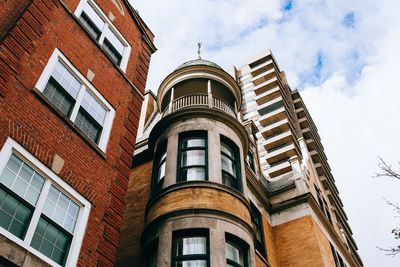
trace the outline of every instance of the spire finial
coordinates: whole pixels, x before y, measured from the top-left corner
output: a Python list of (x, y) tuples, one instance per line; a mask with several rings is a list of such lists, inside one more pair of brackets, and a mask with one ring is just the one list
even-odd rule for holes
[(198, 59), (201, 59), (201, 51), (200, 51), (202, 43), (199, 39), (197, 46), (198, 44)]

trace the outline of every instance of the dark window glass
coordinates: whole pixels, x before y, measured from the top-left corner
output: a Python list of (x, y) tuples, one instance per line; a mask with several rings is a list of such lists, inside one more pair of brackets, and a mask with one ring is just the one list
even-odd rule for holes
[(226, 234), (226, 260), (227, 266), (240, 267), (248, 267), (248, 246), (245, 242), (241, 240), (236, 237)]
[(173, 233), (173, 243), (172, 262), (172, 266), (177, 267), (187, 267), (191, 266), (196, 267), (205, 267), (209, 266), (209, 247), (208, 234), (207, 230), (201, 229), (192, 229), (184, 231)]
[(221, 160), (222, 176), (222, 180), (223, 184), (227, 185), (236, 189), (240, 191), (241, 190), (240, 177), (240, 169), (239, 152), (236, 146), (231, 141), (224, 137), (221, 137)]
[(70, 116), (73, 107), (75, 103), (75, 100), (52, 76), (43, 91), (43, 93), (62, 113), (66, 116)]
[(11, 193), (6, 192), (1, 186), (0, 188), (0, 226), (2, 227), (14, 235), (22, 239), (24, 236), (32, 214), (32, 208), (19, 198)]
[(207, 143), (206, 132), (195, 132), (193, 133), (185, 133), (180, 137), (178, 158), (179, 156), (178, 165), (178, 176), (180, 181), (207, 180)]
[(41, 217), (36, 228), (33, 238), (31, 242), (31, 246), (39, 251), (59, 264), (63, 265), (66, 256), (68, 252), (69, 247), (71, 240), (71, 235), (68, 233), (60, 230), (61, 227), (56, 226), (48, 222), (45, 218)]
[(101, 125), (84, 109), (81, 106), (78, 113), (75, 121), (75, 125), (90, 139), (95, 143), (97, 144), (99, 140), (99, 139), (102, 129)]
[(252, 153), (248, 153), (247, 157), (247, 161), (250, 167), (253, 171), (254, 172), (256, 172), (255, 167), (254, 158)]
[(339, 261), (338, 260), (336, 251), (332, 244), (330, 244), (331, 250), (335, 263), (336, 267), (342, 267), (339, 265)]
[(122, 56), (117, 50), (111, 43), (108, 39), (104, 39), (103, 45), (102, 45), (105, 50), (110, 57), (111, 57), (113, 61), (119, 65), (121, 62)]
[(155, 158), (153, 171), (152, 192), (154, 193), (158, 191), (162, 188), (165, 179), (166, 163), (167, 147), (165, 142), (158, 147)]
[(100, 28), (99, 30), (94, 23), (88, 16), (85, 12), (82, 12), (80, 19), (84, 26), (91, 35), (98, 41), (101, 34)]
[(262, 225), (262, 219), (261, 214), (255, 206), (251, 203), (251, 216), (252, 226), (256, 234), (256, 239), (255, 248), (265, 257), (266, 257), (266, 253), (264, 243), (264, 239)]

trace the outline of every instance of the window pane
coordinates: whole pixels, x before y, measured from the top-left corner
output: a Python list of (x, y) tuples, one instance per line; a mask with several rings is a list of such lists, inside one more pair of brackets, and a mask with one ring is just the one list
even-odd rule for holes
[(122, 57), (121, 53), (119, 53), (110, 41), (106, 38), (104, 41), (102, 46), (106, 52), (112, 59), (113, 61), (119, 65), (121, 61)]
[(233, 176), (236, 177), (236, 167), (234, 162), (229, 158), (224, 155), (221, 155), (221, 164), (222, 170), (226, 171), (227, 172)]
[(237, 189), (238, 189), (238, 186), (237, 179), (236, 179), (224, 172), (222, 172), (222, 176), (223, 184), (234, 188)]
[(102, 128), (92, 117), (92, 116), (82, 108), (80, 108), (76, 119), (74, 123), (85, 135), (95, 143), (97, 144), (98, 143)]
[(28, 207), (21, 203), (15, 198), (0, 188), (0, 226), (7, 230), (11, 233), (20, 238), (23, 238), (24, 233), (31, 216), (32, 212)]
[(190, 260), (186, 261), (177, 261), (175, 266), (180, 267), (206, 267), (207, 265), (207, 261), (205, 260)]
[(98, 29), (102, 30), (105, 24), (103, 20), (93, 8), (89, 3), (87, 3), (84, 8), (83, 13), (84, 11), (87, 15), (96, 26)]
[(75, 101), (61, 86), (52, 78), (51, 77), (45, 88), (43, 91), (43, 94), (61, 111), (64, 115), (69, 116), (72, 110)]
[(58, 61), (54, 70), (52, 74), (52, 77), (61, 85), (63, 89), (69, 93), (75, 100), (77, 96), (81, 86), (81, 84), (71, 73), (60, 61)]
[(234, 158), (234, 153), (232, 149), (230, 147), (223, 143), (221, 143), (221, 152), (225, 153), (226, 154), (232, 158)]
[(0, 182), (1, 182), (31, 204), (35, 206), (45, 180), (42, 176), (35, 171), (28, 165), (18, 158), (16, 155), (12, 154), (5, 167), (0, 177)]
[(226, 244), (226, 258), (242, 265), (243, 265), (243, 254), (242, 250), (235, 245), (228, 242)]
[(190, 167), (192, 168), (181, 169), (181, 180), (185, 181), (204, 180), (205, 180), (205, 168), (203, 167)]
[(72, 233), (74, 229), (76, 221), (78, 216), (79, 206), (74, 202), (67, 196), (55, 187), (52, 185), (50, 189), (43, 209), (43, 213), (51, 219), (58, 223), (60, 225), (66, 230)]
[(85, 91), (83, 99), (81, 105), (100, 125), (103, 125), (107, 111), (106, 110), (88, 91)]
[(41, 217), (38, 222), (38, 224), (31, 242), (31, 246), (39, 251), (59, 264), (62, 265), (70, 243), (72, 238), (66, 234), (58, 229), (53, 225), (49, 223), (43, 218)]
[(165, 169), (166, 163), (165, 160), (159, 168), (158, 177), (157, 181), (159, 181), (163, 178), (165, 177)]
[(177, 251), (178, 255), (177, 256), (187, 255), (198, 254), (206, 254), (206, 237), (182, 237), (177, 239)]
[(125, 47), (118, 37), (108, 28), (105, 34), (105, 37), (115, 49), (120, 55), (122, 55)]
[(89, 33), (98, 41), (101, 34), (101, 31), (89, 17), (85, 12), (82, 12), (81, 17), (80, 15), (80, 20)]
[(197, 138), (189, 137), (191, 138), (186, 138), (182, 140), (182, 146), (183, 148), (194, 147), (203, 147), (207, 144), (205, 144), (205, 139), (203, 138)]
[(201, 165), (205, 165), (205, 151), (203, 150), (190, 150), (188, 151), (183, 151), (182, 154), (182, 158), (181, 165), (182, 167), (186, 166)]

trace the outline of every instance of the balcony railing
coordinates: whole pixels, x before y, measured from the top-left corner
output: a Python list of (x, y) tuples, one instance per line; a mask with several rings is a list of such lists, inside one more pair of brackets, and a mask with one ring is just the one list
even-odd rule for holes
[(205, 94), (194, 94), (192, 95), (188, 95), (177, 98), (170, 102), (163, 112), (163, 116), (165, 116), (176, 111), (184, 108), (193, 107), (201, 107), (214, 108), (222, 111), (236, 118), (236, 115), (233, 108), (225, 101), (216, 97), (212, 96), (212, 103), (209, 103), (209, 95)]

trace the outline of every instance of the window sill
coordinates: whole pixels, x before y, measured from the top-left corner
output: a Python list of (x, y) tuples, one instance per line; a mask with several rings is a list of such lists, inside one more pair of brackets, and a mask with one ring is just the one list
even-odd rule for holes
[(37, 97), (52, 109), (54, 113), (55, 113), (69, 126), (85, 141), (88, 145), (104, 159), (108, 158), (107, 157), (104, 151), (100, 149), (97, 145), (86, 136), (72, 121), (55, 107), (53, 103), (52, 103), (43, 95), (41, 91), (39, 91), (35, 86), (32, 91), (36, 96)]

